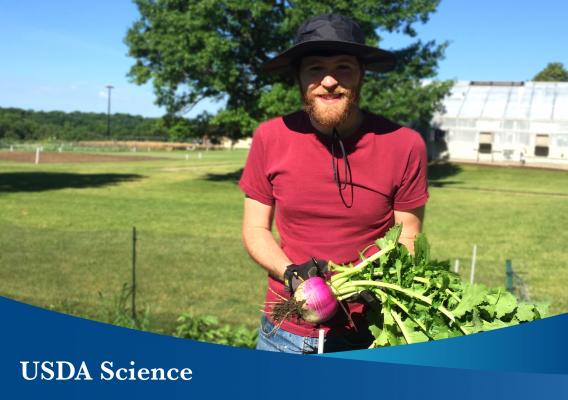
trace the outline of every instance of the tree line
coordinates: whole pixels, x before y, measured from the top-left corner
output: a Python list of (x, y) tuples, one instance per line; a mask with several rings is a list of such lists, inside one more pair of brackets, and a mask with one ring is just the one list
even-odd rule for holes
[(159, 118), (150, 118), (134, 115), (119, 113), (111, 114), (110, 132), (108, 126), (108, 115), (104, 113), (81, 112), (43, 111), (26, 110), (17, 108), (0, 108), (0, 140), (19, 141), (39, 140), (46, 141), (108, 140), (148, 140), (171, 141), (187, 141), (208, 134), (213, 136), (217, 133), (216, 128), (208, 123), (210, 118), (209, 114), (203, 114), (193, 119), (171, 116)]

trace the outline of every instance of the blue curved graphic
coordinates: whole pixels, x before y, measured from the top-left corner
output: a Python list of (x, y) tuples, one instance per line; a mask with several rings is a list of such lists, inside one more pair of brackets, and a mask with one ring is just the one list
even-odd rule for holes
[(347, 359), (415, 365), (473, 369), (493, 371), (526, 372), (568, 374), (568, 314), (561, 315), (502, 329), (455, 338), (416, 344), (368, 350), (327, 354), (323, 356)]
[[(103, 398), (168, 399), (230, 399), (242, 397), (248, 399), (285, 399), (311, 397), (338, 399), (365, 397), (369, 398), (424, 399), (501, 399), (566, 398), (568, 394), (568, 375), (566, 371), (566, 348), (564, 344), (555, 344), (559, 336), (549, 329), (561, 329), (566, 332), (566, 316), (479, 336), (472, 342), (468, 338), (429, 343), (419, 346), (400, 346), (395, 348), (329, 355), (325, 357), (280, 354), (208, 344), (122, 328), (53, 312), (0, 297), (0, 312), (3, 318), (0, 333), (0, 399), (99, 399)], [(113, 363), (114, 368), (129, 368), (132, 361), (137, 368), (192, 369), (192, 379), (188, 381), (99, 380), (99, 367), (104, 361)], [(75, 379), (61, 380), (24, 380), (21, 361), (64, 361), (79, 368), (83, 362), (94, 380)], [(481, 345), (486, 355), (503, 345), (508, 340), (524, 344), (525, 354), (533, 355), (540, 350), (547, 352), (546, 356), (525, 360), (518, 369), (516, 362), (503, 363), (498, 352), (490, 361), (469, 363), (457, 362), (461, 354), (475, 355)], [(454, 355), (443, 354), (445, 346), (453, 346)], [(432, 363), (436, 351), (439, 356), (435, 366), (416, 365)], [(386, 354), (382, 360), (375, 357), (382, 352)]]

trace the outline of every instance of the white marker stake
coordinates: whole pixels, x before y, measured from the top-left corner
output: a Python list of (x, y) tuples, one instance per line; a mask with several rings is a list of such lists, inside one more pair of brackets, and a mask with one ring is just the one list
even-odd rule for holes
[(318, 354), (322, 354), (324, 351), (324, 329), (320, 329), (319, 331), (318, 346)]
[(186, 154), (185, 157), (186, 160), (190, 159), (189, 158), (189, 154)]
[(10, 152), (13, 152), (13, 145), (11, 145), (10, 148)]
[(35, 163), (35, 164), (39, 164), (39, 160), (40, 148), (38, 147), (37, 149), (36, 147)]
[(200, 151), (198, 154), (198, 159), (202, 159), (202, 154)]
[(459, 259), (457, 259), (455, 260), (454, 271), (455, 273), (459, 273), (459, 269), (460, 263)]
[(471, 268), (470, 279), (470, 283), (473, 284), (474, 282), (475, 269), (476, 259), (476, 255), (477, 247), (476, 243), (473, 247), (472, 261)]

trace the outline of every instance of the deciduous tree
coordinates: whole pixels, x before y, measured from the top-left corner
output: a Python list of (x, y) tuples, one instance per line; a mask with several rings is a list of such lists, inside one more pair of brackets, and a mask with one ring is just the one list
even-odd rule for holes
[(550, 63), (532, 79), (534, 81), (547, 81), (568, 82), (568, 70), (565, 69), (562, 63), (557, 62)]
[[(135, 62), (129, 73), (134, 82), (142, 84), (152, 81), (157, 104), (165, 106), (169, 113), (182, 114), (204, 98), (226, 101), (226, 106), (211, 121), (220, 125), (232, 137), (250, 134), (260, 120), (297, 109), (299, 105), (298, 90), (293, 83), (278, 83), (275, 78), (262, 73), (262, 63), (290, 46), (297, 28), (306, 18), (323, 13), (333, 12), (351, 16), (359, 22), (366, 35), (368, 45), (379, 46), (384, 32), (397, 32), (416, 38), (415, 23), (425, 23), (438, 6), (439, 0), (304, 0), (300, 2), (283, 0), (269, 1), (245, 0), (135, 0), (140, 14), (127, 33), (125, 41)], [(369, 74), (363, 94), (363, 105), (371, 110), (407, 123), (422, 123), (428, 120), (449, 88), (449, 83), (425, 83), (426, 79), (435, 77), (438, 60), (443, 56), (444, 44), (426, 43), (416, 40), (411, 46), (397, 51), (401, 62), (392, 74)]]

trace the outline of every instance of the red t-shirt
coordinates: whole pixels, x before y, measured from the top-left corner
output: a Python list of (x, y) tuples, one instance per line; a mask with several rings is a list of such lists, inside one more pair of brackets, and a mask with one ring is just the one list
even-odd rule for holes
[[(246, 164), (239, 184), (242, 191), (251, 198), (275, 208), (275, 221), (280, 237), (281, 248), (294, 264), (302, 264), (312, 257), (342, 263), (357, 262), (361, 251), (380, 237), (394, 224), (394, 210), (406, 210), (419, 207), (427, 203), (427, 156), (424, 141), (418, 133), (379, 116), (365, 112), (365, 118), (357, 132), (343, 140), (352, 176), (353, 198), (349, 187), (342, 191), (342, 199), (333, 173), (331, 148), (332, 137), (316, 133), (305, 111), (272, 119), (261, 124), (256, 130)], [(319, 329), (324, 328), (327, 334), (342, 334), (354, 328), (340, 307), (334, 318), (324, 324), (314, 325), (303, 321), (285, 320), (280, 328), (298, 335), (316, 337)], [(269, 275), (265, 311), (270, 316), (270, 304), (280, 299), (272, 291), (289, 298), (282, 282)], [(349, 303), (351, 319), (359, 326), (366, 326), (361, 304)], [(334, 161), (339, 163), (340, 182), (345, 184), (344, 162), (336, 143)], [(367, 256), (378, 250), (374, 247), (367, 252)]]

